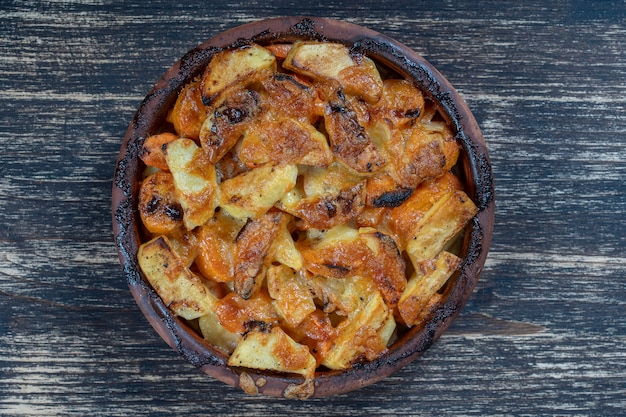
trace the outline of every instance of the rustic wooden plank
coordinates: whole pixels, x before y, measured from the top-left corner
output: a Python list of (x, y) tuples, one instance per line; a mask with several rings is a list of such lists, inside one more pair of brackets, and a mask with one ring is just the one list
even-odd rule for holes
[[(626, 409), (626, 255), (626, 197), (624, 148), (626, 144), (626, 6), (623, 2), (503, 2), (495, 5), (483, 0), (438, 3), (370, 1), (296, 4), (280, 0), (269, 3), (185, 2), (178, 4), (157, 0), (148, 5), (86, 1), (8, 1), (0, 5), (0, 310), (0, 415), (283, 415), (297, 410), (303, 415), (621, 415)], [(115, 158), (129, 120), (151, 85), (177, 59), (196, 44), (222, 30), (260, 18), (290, 14), (323, 15), (363, 24), (406, 43), (435, 64), (461, 92), (475, 113), (489, 145), (496, 177), (497, 219), (492, 252), (475, 293), (456, 323), (419, 361), (374, 386), (331, 399), (300, 402), (251, 397), (201, 374), (158, 338), (131, 299), (118, 264), (110, 230), (110, 194)]]

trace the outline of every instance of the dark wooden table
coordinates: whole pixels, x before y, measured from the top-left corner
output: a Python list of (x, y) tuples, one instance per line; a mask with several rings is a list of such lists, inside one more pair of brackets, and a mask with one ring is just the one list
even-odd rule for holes
[[(626, 415), (626, 5), (625, 1), (491, 2), (485, 1), (391, 2), (368, 0), (356, 1), (190, 2), (151, 1), (149, 6), (107, 1), (1, 1), (0, 7), (0, 415), (126, 416), (143, 415), (420, 415)], [(282, 15), (314, 15), (348, 20), (389, 35), (413, 48), (441, 70), (466, 99), (482, 128), (490, 150), (496, 179), (497, 221), (490, 257), (473, 297), (450, 330), (420, 359), (381, 383), (335, 398), (302, 402), (248, 396), (201, 373), (164, 344), (140, 312), (129, 293), (112, 240), (110, 208), (111, 180), (120, 143), (137, 106), (160, 75), (190, 48), (221, 31), (249, 21)]]

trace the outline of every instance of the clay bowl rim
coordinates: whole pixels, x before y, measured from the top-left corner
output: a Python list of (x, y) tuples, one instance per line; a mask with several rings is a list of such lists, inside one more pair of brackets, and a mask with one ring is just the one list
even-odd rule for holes
[(317, 17), (294, 16), (261, 20), (232, 28), (214, 36), (187, 53), (158, 80), (142, 102), (129, 126), (121, 146), (114, 177), (112, 195), (112, 213), (113, 233), (120, 261), (131, 293), (146, 318), (168, 345), (180, 353), (184, 358), (207, 374), (234, 387), (239, 386), (242, 371), (246, 372), (256, 383), (259, 392), (267, 396), (284, 397), (286, 389), (302, 383), (302, 377), (234, 368), (227, 366), (227, 356), (212, 348), (189, 326), (170, 312), (139, 271), (136, 255), (140, 238), (136, 201), (142, 164), (138, 157), (143, 140), (158, 128), (183, 85), (198, 74), (215, 53), (221, 49), (252, 41), (262, 44), (300, 40), (321, 40), (342, 42), (364, 53), (420, 85), (426, 95), (438, 105), (440, 111), (456, 131), (456, 136), (463, 148), (460, 160), (461, 172), (468, 193), (480, 210), (466, 230), (461, 269), (453, 285), (448, 287), (446, 300), (434, 313), (422, 328), (412, 328), (379, 359), (344, 370), (315, 374), (313, 397), (325, 397), (349, 392), (381, 380), (409, 364), (429, 348), (450, 325), (462, 309), (473, 290), (485, 263), (493, 229), (495, 207), (492, 169), (485, 142), (477, 123), (465, 102), (440, 72), (422, 57), (403, 44), (373, 30), (349, 22)]

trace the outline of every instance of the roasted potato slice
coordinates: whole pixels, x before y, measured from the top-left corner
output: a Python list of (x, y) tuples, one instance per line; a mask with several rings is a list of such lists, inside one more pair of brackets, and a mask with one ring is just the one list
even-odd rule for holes
[(324, 313), (329, 314), (334, 313), (341, 316), (347, 316), (362, 307), (377, 289), (376, 284), (369, 278), (359, 275), (343, 278), (334, 278), (317, 275), (309, 277), (309, 282), (316, 298), (320, 300), (322, 309)]
[(328, 166), (333, 161), (333, 155), (328, 144), (326, 136), (320, 132), (308, 122), (286, 117), (272, 115), (263, 119), (247, 130), (240, 145), (238, 155), (241, 161), (252, 167), (271, 162), (278, 163), (310, 165), (324, 167)]
[(414, 191), (414, 188), (398, 184), (394, 178), (388, 172), (383, 172), (368, 178), (366, 185), (366, 205), (370, 207), (380, 208), (381, 207), (398, 207), (410, 197)]
[(318, 99), (316, 90), (312, 86), (301, 79), (298, 79), (293, 75), (282, 73), (277, 73), (262, 82), (263, 89), (268, 93), (266, 98), (268, 109), (276, 116), (282, 116), (309, 123), (314, 124), (319, 117), (323, 115), (324, 109), (323, 103)]
[[(309, 239), (298, 244), (304, 260), (304, 267), (313, 274), (336, 278), (343, 278), (357, 276), (370, 277), (381, 292), (386, 302), (391, 308), (395, 307), (406, 285), (405, 270), (405, 262), (393, 239), (373, 229), (365, 229), (357, 230), (346, 225), (340, 225), (326, 232), (316, 232), (312, 231), (308, 232)], [(320, 237), (312, 238), (314, 233), (319, 233)]]
[(293, 189), (296, 183), (298, 172), (297, 166), (292, 164), (277, 165), (271, 164), (267, 164), (222, 182), (220, 186), (221, 192), (220, 206), (235, 218), (253, 218), (261, 216), (265, 213), (288, 192)]
[[(396, 114), (396, 120), (392, 124), (393, 112), (389, 114), (381, 109), (374, 117), (390, 116), (380, 120), (374, 120), (367, 129), (368, 134), (390, 163), (385, 166), (383, 170), (367, 178), (367, 194), (366, 205), (374, 207), (396, 207), (404, 202), (412, 194), (413, 189), (425, 181), (439, 177), (450, 171), (456, 163), (460, 151), (460, 147), (449, 128), (440, 122), (430, 122), (424, 125), (414, 119), (410, 122), (398, 122), (403, 118)], [(398, 128), (394, 127), (394, 123), (404, 123), (407, 127)]]
[(381, 98), (383, 83), (375, 63), (370, 59), (362, 55), (351, 53), (354, 60), (357, 64), (343, 69), (338, 73), (338, 79), (346, 94), (354, 95), (371, 104), (376, 103)]
[(384, 168), (388, 161), (364, 128), (359, 122), (356, 114), (351, 108), (349, 104), (341, 94), (337, 94), (329, 101), (324, 118), (325, 126), (333, 153), (349, 167), (362, 174), (371, 174)]
[(359, 275), (364, 271), (366, 258), (371, 255), (371, 251), (361, 238), (358, 230), (346, 224), (342, 224), (325, 231), (311, 229), (307, 231), (307, 238), (296, 243), (304, 259), (304, 265), (307, 270), (316, 275), (335, 278), (342, 278)]
[(218, 317), (220, 323), (224, 328), (230, 332), (242, 335), (253, 330), (268, 331), (274, 326), (278, 325), (280, 321), (280, 316), (275, 309), (272, 298), (268, 296), (267, 291), (263, 290), (251, 298), (246, 300), (232, 291), (217, 301), (214, 311)]
[(337, 331), (333, 326), (329, 316), (320, 310), (317, 309), (308, 315), (296, 327), (287, 327), (286, 330), (290, 336), (299, 343), (308, 346), (309, 350), (314, 357), (319, 365), (332, 346), (334, 340), (337, 336)]
[(388, 229), (385, 219), (386, 214), (391, 209), (383, 207), (370, 207), (366, 206), (365, 208), (359, 215), (355, 220), (355, 225), (360, 228), (363, 227), (369, 227), (376, 228), (384, 234), (391, 235)]
[[(412, 193), (413, 187), (405, 185), (399, 184), (395, 175), (390, 175), (393, 171), (394, 163), (386, 165), (383, 170), (372, 175), (367, 178), (366, 193), (366, 205), (370, 207), (396, 207), (408, 198)], [(370, 123), (366, 130), (369, 136), (384, 156), (385, 160), (392, 160), (393, 158), (387, 150), (394, 135), (399, 135), (398, 130), (394, 128), (390, 119), (386, 118)]]
[(445, 172), (446, 160), (444, 150), (444, 142), (441, 135), (433, 135), (417, 127), (412, 129), (401, 131), (401, 133), (393, 136), (388, 145), (388, 149), (392, 159), (392, 167), (390, 172), (398, 184), (403, 187), (415, 188), (423, 181), (441, 176)]
[(365, 179), (355, 174), (346, 168), (341, 163), (335, 162), (325, 169), (313, 167), (300, 170), (302, 179), (300, 188), (294, 189), (292, 193), (287, 194), (280, 201), (278, 206), (285, 211), (301, 219), (301, 228), (306, 229), (310, 228), (329, 229), (339, 224), (347, 222), (359, 215), (364, 208), (365, 202)]
[(302, 186), (303, 196), (309, 198), (313, 197), (337, 195), (340, 191), (348, 189), (356, 185), (364, 183), (364, 178), (345, 167), (341, 162), (333, 162), (328, 168), (312, 167), (301, 168), (299, 171), (302, 177)]
[(372, 252), (370, 256), (365, 260), (366, 269), (363, 274), (372, 278), (376, 284), (386, 303), (391, 309), (395, 308), (406, 285), (406, 265), (404, 259), (395, 242), (392, 238), (372, 228), (364, 228), (359, 230), (360, 237)]
[(256, 44), (250, 44), (231, 50), (226, 50), (216, 53), (207, 66), (201, 79), (201, 89), (203, 100), (206, 104), (211, 103), (217, 96), (222, 91), (235, 84), (242, 83), (247, 84), (270, 75), (276, 71), (276, 60), (273, 54), (268, 50)]
[(218, 103), (202, 124), (199, 134), (201, 146), (207, 152), (208, 162), (215, 163), (221, 160), (235, 145), (251, 124), (263, 111), (261, 99), (257, 92), (243, 88), (238, 88)]
[(245, 222), (240, 219), (236, 219), (230, 216), (223, 211), (218, 211), (214, 217), (198, 228), (197, 234), (198, 244), (198, 255), (196, 259), (196, 264), (200, 272), (206, 277), (219, 282), (228, 282), (233, 280), (234, 270), (234, 263), (233, 254), (235, 246), (235, 240)]
[(214, 308), (217, 300), (203, 283), (200, 277), (196, 275), (186, 266), (186, 262), (177, 255), (168, 238), (164, 236), (160, 236), (141, 245), (138, 252), (138, 262), (148, 281), (164, 302), (174, 313), (188, 320), (194, 319), (206, 314)]
[(454, 237), (477, 212), (477, 208), (471, 199), (462, 191), (454, 191), (446, 194), (435, 203), (422, 218), (417, 227), (413, 232), (413, 236), (407, 243), (406, 250), (416, 270), (420, 269), (422, 263), (433, 259), (441, 252), (450, 239)]
[(228, 365), (256, 369), (299, 374), (309, 378), (313, 377), (316, 366), (316, 360), (310, 353), (307, 347), (296, 342), (283, 331), (280, 327), (276, 326), (269, 331), (253, 331), (246, 333), (228, 360)]
[(331, 79), (338, 80), (340, 71), (351, 66), (355, 65), (349, 51), (344, 45), (337, 43), (305, 42), (297, 42), (292, 47), (286, 57), (282, 67), (310, 77), (316, 80), (322, 80)]
[(229, 152), (221, 159), (215, 163), (216, 173), (217, 171), (218, 182), (220, 183), (244, 173), (250, 171), (250, 168), (241, 161), (238, 156), (234, 149)]
[(303, 267), (303, 260), (302, 256), (296, 247), (293, 238), (289, 229), (292, 220), (292, 216), (284, 213), (278, 225), (278, 229), (269, 250), (267, 257), (271, 262), (278, 262), (295, 270), (301, 270)]
[(433, 266), (424, 269), (416, 271), (415, 275), (409, 280), (405, 290), (402, 295), (398, 304), (398, 313), (402, 322), (406, 325), (410, 327), (418, 324), (423, 310), (428, 306), (430, 301), (456, 270), (462, 260), (451, 253), (443, 251), (436, 259)]
[(292, 327), (298, 326), (309, 314), (316, 310), (316, 307), (311, 294), (310, 288), (302, 274), (288, 267), (281, 265), (271, 265), (267, 272), (267, 285), (269, 295), (275, 300), (274, 304), (277, 311), (288, 325)]
[(166, 132), (150, 136), (145, 140), (140, 154), (140, 157), (144, 163), (148, 166), (154, 167), (165, 172), (169, 170), (165, 157), (164, 150), (168, 143), (172, 142), (178, 139), (178, 136), (172, 133)]
[(359, 215), (365, 207), (365, 188), (364, 183), (358, 183), (345, 189), (339, 190), (337, 194), (331, 195), (323, 195), (301, 199), (292, 209), (286, 208), (289, 212), (293, 213), (302, 220), (300, 226), (303, 229), (315, 228), (324, 229), (328, 229), (349, 221)]
[(376, 358), (387, 349), (387, 345), (395, 328), (395, 322), (392, 311), (385, 303), (381, 295), (376, 292), (362, 308), (356, 311), (338, 326), (337, 331), (338, 336), (322, 361), (323, 365), (331, 369), (346, 369), (356, 362), (364, 360), (372, 360)]
[(187, 267), (190, 267), (194, 262), (198, 253), (198, 241), (194, 232), (184, 231), (183, 232), (177, 233), (170, 236), (167, 236), (172, 247), (175, 252), (181, 259)]
[(186, 85), (179, 94), (171, 112), (168, 115), (168, 120), (172, 123), (177, 134), (181, 136), (196, 140), (199, 139), (200, 130), (207, 116), (207, 109), (202, 100), (202, 95), (200, 89), (199, 81), (195, 81)]
[(150, 232), (156, 234), (172, 235), (184, 230), (183, 217), (183, 209), (180, 204), (175, 195), (176, 193), (173, 176), (168, 172), (158, 171), (143, 180), (140, 187), (138, 202), (138, 210), (142, 221), (146, 229)]
[(409, 198), (399, 206), (391, 209), (385, 212), (383, 222), (401, 249), (405, 248), (408, 241), (413, 238), (413, 233), (428, 210), (444, 195), (449, 192), (461, 189), (461, 184), (457, 177), (449, 172), (433, 180), (424, 182), (419, 186), (415, 190)]
[(297, 42), (290, 50), (283, 64), (284, 68), (310, 77), (317, 81), (332, 80), (337, 80), (348, 94), (356, 95), (371, 103), (375, 103), (381, 96), (383, 83), (379, 73), (373, 61), (362, 55), (349, 50), (346, 46), (337, 43), (307, 42)]
[(236, 347), (241, 337), (239, 333), (232, 332), (227, 329), (220, 323), (219, 318), (214, 311), (210, 311), (198, 319), (198, 324), (204, 339), (227, 354), (232, 353)]
[(280, 60), (284, 60), (289, 52), (293, 45), (292, 43), (278, 43), (276, 44), (264, 45), (264, 47), (274, 54), (276, 58)]
[(423, 110), (419, 117), (419, 121), (424, 124), (429, 123), (434, 120), (436, 116), (438, 116), (439, 112), (436, 105), (433, 101), (427, 100), (426, 99)]
[(377, 121), (389, 121), (395, 129), (409, 126), (415, 123), (419, 118), (422, 113), (425, 102), (422, 91), (410, 82), (403, 79), (386, 79), (383, 83), (382, 95), (379, 101), (373, 106), (371, 111), (373, 119)]
[(443, 169), (445, 171), (450, 171), (457, 161), (460, 153), (461, 147), (456, 140), (452, 131), (446, 123), (442, 121), (429, 121), (431, 122), (421, 124), (422, 129), (429, 134), (434, 136), (438, 136), (442, 139), (444, 158), (445, 156), (445, 163)]
[(261, 271), (264, 265), (264, 262), (272, 243), (279, 232), (279, 226), (284, 215), (281, 211), (273, 211), (265, 214), (258, 218), (249, 220), (241, 230), (235, 241), (234, 254), (234, 290), (242, 298), (247, 299), (259, 291), (262, 280)]
[(206, 162), (206, 158), (201, 148), (197, 146), (193, 140), (185, 138), (181, 138), (168, 144), (165, 151), (166, 159), (169, 168), (172, 173), (176, 190), (176, 196), (183, 209), (183, 221), (188, 231), (203, 224), (212, 217), (216, 206), (218, 187), (216, 180), (216, 172), (214, 166)]

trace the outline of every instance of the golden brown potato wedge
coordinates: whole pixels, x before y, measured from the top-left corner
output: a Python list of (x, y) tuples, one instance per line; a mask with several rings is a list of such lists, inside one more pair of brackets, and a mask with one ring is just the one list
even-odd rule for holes
[(421, 124), (421, 127), (427, 134), (440, 137), (443, 144), (443, 151), (445, 158), (445, 163), (443, 170), (447, 172), (456, 164), (460, 153), (460, 145), (456, 140), (452, 131), (446, 123), (442, 121), (429, 121), (431, 122)]
[(327, 137), (308, 122), (286, 117), (270, 115), (272, 116), (264, 118), (246, 131), (239, 148), (238, 155), (241, 161), (252, 167), (272, 162), (277, 163), (310, 165), (324, 167), (328, 166), (333, 161), (333, 155), (327, 142)]
[(188, 231), (203, 224), (211, 218), (216, 207), (218, 188), (215, 167), (207, 163), (205, 155), (192, 139), (181, 138), (168, 144), (165, 151), (167, 164), (173, 176), (177, 197), (183, 209), (183, 221)]
[(239, 158), (237, 154), (234, 149), (229, 152), (221, 159), (215, 163), (215, 166), (218, 179), (220, 183), (244, 173), (250, 171), (250, 168), (242, 162)]
[(304, 319), (316, 309), (307, 280), (298, 272), (288, 267), (281, 265), (271, 265), (267, 272), (267, 285), (269, 295), (275, 300), (274, 304), (277, 311), (288, 325), (292, 327), (298, 326)]
[(341, 94), (336, 94), (329, 102), (327, 111), (324, 116), (325, 128), (328, 133), (331, 148), (334, 154), (349, 167), (362, 174), (370, 174), (383, 169), (388, 162), (383, 152), (376, 145), (363, 126), (359, 122), (356, 114), (351, 108), (349, 104)]
[(173, 176), (168, 172), (158, 171), (143, 180), (140, 187), (138, 202), (138, 209), (142, 222), (148, 231), (155, 234), (173, 235), (184, 230), (183, 217), (183, 209), (175, 194), (176, 193)]
[(216, 104), (215, 108), (211, 110), (202, 125), (199, 134), (200, 144), (207, 154), (209, 163), (215, 163), (219, 161), (232, 149), (254, 120), (258, 116), (263, 112), (260, 96), (257, 92), (243, 88), (236, 88), (231, 94), (226, 96)]
[(277, 59), (279, 59), (284, 60), (289, 52), (293, 45), (292, 43), (279, 43), (275, 44), (265, 45), (264, 47), (274, 54)]
[(220, 323), (224, 328), (230, 332), (242, 335), (253, 330), (267, 331), (280, 323), (280, 315), (277, 313), (272, 300), (264, 289), (250, 299), (244, 299), (234, 292), (230, 292), (216, 302), (215, 311)]
[(175, 252), (185, 264), (187, 267), (191, 267), (195, 260), (198, 253), (198, 241), (196, 236), (193, 232), (183, 231), (182, 232), (167, 236), (172, 248)]
[(461, 259), (451, 253), (443, 251), (435, 260), (432, 267), (429, 267), (424, 270), (418, 270), (414, 276), (409, 280), (405, 290), (400, 299), (398, 306), (398, 312), (401, 319), (404, 324), (410, 327), (418, 324), (422, 312), (429, 304), (439, 290), (456, 270), (460, 263)]
[(390, 171), (391, 174), (400, 186), (414, 188), (423, 181), (441, 176), (445, 171), (446, 160), (444, 152), (444, 142), (441, 135), (435, 135), (429, 134), (418, 127), (412, 129), (402, 131), (401, 134), (394, 135), (388, 144), (388, 149), (392, 159), (392, 167)]
[(297, 73), (305, 75), (319, 81), (330, 80), (337, 80), (348, 94), (357, 95), (369, 102), (373, 103), (377, 101), (382, 93), (382, 80), (374, 62), (364, 56), (350, 51), (346, 46), (336, 43), (308, 42), (297, 42), (290, 50), (282, 66)]
[(371, 251), (362, 239), (357, 229), (343, 223), (326, 231), (311, 229), (307, 231), (307, 239), (295, 242), (304, 259), (304, 267), (313, 274), (336, 278), (342, 278), (359, 275), (364, 271), (366, 258), (371, 255)]
[(333, 313), (342, 316), (348, 316), (363, 306), (376, 291), (377, 287), (372, 279), (359, 275), (343, 278), (333, 278), (317, 275), (309, 277), (309, 283), (316, 297), (321, 303), (322, 311), (327, 314)]
[(471, 199), (462, 191), (454, 191), (444, 195), (434, 204), (422, 218), (417, 227), (413, 232), (413, 236), (406, 245), (406, 250), (416, 270), (420, 270), (420, 264), (436, 257), (450, 239), (454, 237), (477, 212), (477, 208)]
[[(345, 225), (340, 225), (325, 232), (313, 231), (308, 232), (309, 239), (297, 244), (304, 259), (304, 267), (313, 274), (334, 278), (342, 278), (360, 276), (370, 278), (382, 294), (385, 301), (391, 308), (395, 307), (406, 285), (405, 271), (406, 267), (405, 262), (393, 239), (373, 229), (364, 229), (358, 230)], [(320, 237), (312, 237), (317, 233)]]
[(201, 279), (186, 266), (186, 262), (177, 255), (168, 239), (163, 235), (141, 245), (138, 252), (138, 262), (148, 281), (164, 302), (174, 313), (188, 320), (194, 319), (206, 314), (214, 308), (217, 300), (203, 283)]
[[(396, 207), (399, 205), (411, 195), (414, 187), (400, 184), (393, 173), (394, 163), (389, 163), (380, 171), (375, 173), (367, 178), (367, 192), (366, 205), (370, 207)], [(400, 134), (398, 130), (394, 128), (390, 119), (385, 118), (380, 120), (375, 120), (371, 122), (366, 130), (369, 136), (383, 156), (385, 160), (391, 161), (395, 158), (390, 154), (388, 149), (391, 145), (393, 137)]]
[(316, 367), (316, 360), (309, 352), (307, 347), (296, 342), (283, 331), (280, 327), (276, 326), (269, 331), (253, 331), (246, 333), (228, 360), (229, 366), (234, 366), (298, 374), (312, 378)]
[(399, 206), (386, 211), (384, 215), (384, 223), (394, 239), (402, 250), (406, 247), (406, 243), (413, 238), (413, 232), (418, 226), (423, 217), (436, 201), (440, 199), (444, 194), (461, 189), (461, 185), (457, 177), (450, 173), (447, 173), (433, 180), (424, 182), (419, 186), (415, 190), (409, 198)]
[(278, 201), (295, 186), (298, 173), (297, 165), (289, 164), (279, 165), (267, 164), (222, 182), (220, 186), (221, 192), (220, 206), (235, 218), (254, 218), (263, 215)]
[(293, 75), (282, 73), (277, 73), (262, 82), (263, 89), (267, 92), (265, 99), (270, 112), (277, 116), (287, 117), (313, 124), (319, 117), (323, 115), (324, 109), (323, 103), (319, 99), (316, 91), (309, 83), (297, 78)]
[(355, 312), (339, 325), (337, 331), (338, 335), (329, 351), (321, 363), (330, 369), (346, 369), (355, 362), (361, 360), (372, 360), (376, 358), (387, 349), (387, 345), (395, 327), (395, 323), (392, 312), (387, 306), (379, 293), (375, 293), (363, 307)]
[(353, 95), (358, 97), (371, 104), (376, 103), (381, 98), (383, 83), (375, 63), (370, 59), (362, 55), (352, 54), (356, 63), (357, 64), (343, 69), (338, 73), (338, 79), (346, 94)]
[(224, 352), (228, 354), (232, 353), (236, 347), (241, 337), (238, 333), (232, 332), (227, 329), (220, 323), (219, 318), (214, 311), (210, 311), (198, 319), (198, 324), (204, 339)]
[(322, 229), (328, 229), (349, 221), (359, 215), (365, 207), (365, 188), (364, 183), (358, 183), (345, 189), (339, 190), (336, 194), (315, 196), (300, 199), (300, 201), (291, 208), (285, 205), (285, 210), (294, 214), (301, 219), (299, 227), (303, 229), (315, 228)]
[(365, 202), (365, 179), (355, 174), (340, 163), (335, 162), (325, 169), (314, 167), (300, 170), (302, 180), (298, 187), (281, 199), (278, 206), (285, 211), (292, 214), (301, 220), (300, 228), (305, 229), (313, 228), (322, 229), (328, 229), (340, 224), (347, 222), (359, 215), (364, 208)]
[(172, 142), (178, 139), (178, 136), (172, 133), (166, 132), (150, 136), (145, 140), (140, 155), (140, 157), (144, 163), (148, 166), (154, 167), (165, 172), (169, 170), (165, 157), (164, 150), (168, 143)]
[(247, 299), (258, 292), (262, 283), (262, 279), (261, 272), (264, 265), (265, 259), (273, 242), (279, 231), (279, 226), (284, 215), (281, 211), (271, 211), (255, 219), (249, 220), (241, 230), (238, 235), (235, 241), (234, 254), (234, 291), (242, 298)]
[(328, 315), (318, 309), (307, 315), (304, 319), (298, 326), (294, 327), (285, 326), (287, 333), (299, 343), (308, 346), (309, 350), (316, 360), (319, 367), (323, 357), (325, 357), (327, 353), (332, 346), (333, 342), (337, 335), (337, 332)]
[(422, 113), (424, 106), (424, 100), (423, 93), (409, 81), (402, 79), (387, 79), (383, 83), (382, 95), (380, 99), (372, 108), (372, 118), (377, 121), (389, 121), (395, 129), (410, 126), (416, 122)]
[(246, 222), (232, 217), (221, 210), (214, 217), (198, 228), (197, 234), (198, 244), (198, 255), (196, 259), (196, 264), (200, 272), (206, 277), (219, 282), (228, 282), (233, 280), (234, 268), (234, 262), (233, 255), (235, 244), (235, 240), (239, 232)]
[(406, 264), (396, 244), (392, 238), (374, 229), (365, 228), (359, 230), (360, 237), (371, 251), (370, 257), (366, 258), (364, 275), (372, 278), (386, 303), (391, 309), (395, 308), (406, 285)]
[(258, 79), (264, 78), (276, 71), (276, 60), (273, 54), (267, 49), (255, 44), (249, 44), (233, 50), (225, 50), (218, 53), (212, 58), (205, 71), (201, 79), (201, 91), (204, 102), (208, 104), (214, 100), (219, 93), (231, 86), (238, 83), (248, 84)]
[(387, 172), (383, 172), (372, 176), (367, 179), (366, 188), (366, 206), (377, 208), (384, 207), (398, 207), (408, 199), (414, 192), (414, 187), (403, 186), (397, 183), (395, 179)]
[(207, 116), (207, 107), (203, 104), (199, 81), (194, 81), (183, 88), (179, 94), (172, 110), (168, 116), (168, 120), (172, 123), (177, 134), (181, 136), (196, 140), (199, 139), (200, 130), (203, 123)]
[(356, 185), (364, 183), (364, 178), (346, 167), (341, 163), (336, 161), (326, 168), (314, 167), (301, 167), (300, 172), (302, 179), (302, 187), (303, 197), (307, 197), (330, 196), (338, 194), (342, 190), (349, 189)]
[(303, 268), (303, 260), (302, 256), (296, 247), (293, 238), (289, 229), (293, 217), (285, 213), (284, 212), (280, 222), (278, 225), (278, 229), (269, 249), (267, 259), (271, 262), (277, 262), (298, 271)]
[(340, 71), (355, 64), (348, 50), (344, 45), (337, 43), (305, 42), (298, 42), (293, 45), (285, 59), (283, 67), (297, 73), (305, 75), (317, 80), (333, 79), (338, 80)]
[(389, 230), (385, 220), (386, 213), (391, 209), (383, 207), (370, 207), (366, 206), (365, 208), (359, 215), (355, 220), (355, 225), (360, 228), (363, 227), (369, 227), (376, 228), (383, 233), (391, 236), (392, 235)]

